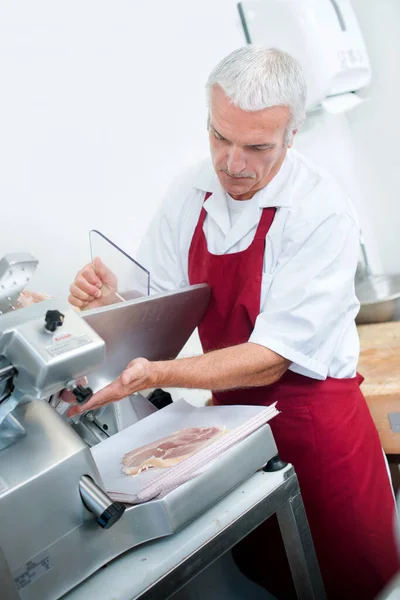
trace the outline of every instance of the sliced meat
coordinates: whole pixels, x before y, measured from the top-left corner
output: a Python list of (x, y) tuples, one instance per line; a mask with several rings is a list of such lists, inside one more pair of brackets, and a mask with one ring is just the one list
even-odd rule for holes
[(128, 475), (133, 475), (153, 467), (159, 467), (164, 468), (172, 466), (191, 456), (226, 432), (226, 428), (216, 427), (198, 428), (186, 428), (144, 446), (138, 448), (124, 455), (122, 460), (124, 473)]

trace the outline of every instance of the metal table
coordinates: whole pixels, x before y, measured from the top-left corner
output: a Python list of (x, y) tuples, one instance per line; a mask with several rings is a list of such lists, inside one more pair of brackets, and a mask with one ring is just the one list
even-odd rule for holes
[(63, 597), (63, 600), (86, 600), (91, 597), (100, 600), (137, 600), (166, 600), (273, 514), (277, 515), (290, 566), (299, 600), (322, 600), (326, 597), (307, 521), (296, 475), (292, 466), (288, 465), (285, 469), (273, 473), (261, 472), (256, 473), (188, 526), (173, 535), (140, 546), (120, 557), (96, 573)]

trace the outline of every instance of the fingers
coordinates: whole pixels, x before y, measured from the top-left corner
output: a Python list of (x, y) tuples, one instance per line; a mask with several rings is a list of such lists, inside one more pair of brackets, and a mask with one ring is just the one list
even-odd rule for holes
[(70, 287), (70, 294), (68, 299), (71, 304), (81, 309), (89, 305), (95, 298), (82, 290), (74, 282)]
[(74, 306), (80, 309), (84, 308), (94, 300), (100, 298), (102, 294), (100, 288), (102, 286), (102, 282), (98, 275), (94, 271), (93, 265), (89, 264), (84, 267), (77, 275), (74, 281), (70, 287), (70, 291), (69, 302)]
[(120, 377), (121, 382), (123, 386), (127, 387), (133, 384), (134, 386), (143, 382), (143, 384), (147, 374), (147, 370), (146, 368), (150, 363), (144, 359), (137, 359), (132, 361), (128, 366), (123, 372)]
[(104, 283), (108, 286), (115, 289), (117, 282), (116, 277), (112, 271), (103, 263), (99, 257), (95, 257), (93, 261), (93, 265), (94, 271), (98, 276), (101, 280)]
[(82, 310), (83, 308), (87, 307), (89, 303), (87, 302), (82, 301), (76, 298), (71, 294), (68, 297), (68, 301), (72, 306), (78, 310)]
[(103, 280), (99, 271), (95, 268), (93, 264), (90, 263), (84, 267), (80, 273), (90, 284), (99, 288), (102, 286)]
[(101, 292), (99, 288), (88, 281), (83, 273), (78, 275), (72, 285), (70, 289), (72, 294), (72, 287), (74, 287), (76, 292), (79, 294), (77, 297), (82, 300), (86, 300), (89, 298), (98, 298), (101, 296)]
[[(68, 299), (70, 304), (81, 310), (86, 308), (95, 300), (99, 300), (105, 292), (109, 294), (112, 290), (116, 290), (117, 283), (115, 275), (107, 268), (100, 258), (96, 257), (93, 262), (85, 266), (77, 275), (74, 281), (70, 287), (70, 294)], [(104, 289), (103, 285), (107, 286)], [(103, 293), (101, 289), (103, 286)]]
[(111, 402), (120, 400), (138, 391), (152, 387), (153, 382), (151, 376), (153, 363), (142, 358), (138, 358), (131, 362), (121, 375), (120, 377), (94, 395), (88, 402), (83, 405), (76, 405), (69, 409), (68, 414), (68, 418), (91, 410), (96, 409)]
[(68, 410), (67, 416), (70, 417), (92, 410), (96, 409), (111, 402), (117, 401), (129, 396), (132, 392), (120, 383), (120, 378), (119, 378), (95, 394), (93, 396), (88, 402), (83, 405), (75, 405)]

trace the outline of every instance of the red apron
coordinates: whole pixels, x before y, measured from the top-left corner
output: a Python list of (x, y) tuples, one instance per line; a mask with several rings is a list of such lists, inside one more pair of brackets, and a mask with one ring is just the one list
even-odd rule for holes
[[(395, 524), (394, 500), (378, 435), (360, 388), (361, 378), (316, 380), (287, 371), (279, 381), (269, 386), (213, 393), (215, 404), (245, 404), (268, 405), (276, 401), (281, 414), (270, 422), (281, 458), (293, 464), (297, 474), (320, 566), (329, 600), (372, 600), (399, 568), (394, 532)], [(207, 282), (213, 290), (209, 308), (198, 329), (204, 352), (248, 341), (259, 313), (265, 238), (273, 221), (276, 208), (264, 209), (252, 244), (245, 251), (223, 255), (214, 255), (208, 252), (203, 226), (206, 214), (203, 206), (192, 240), (189, 255), (189, 280), (191, 284)], [(270, 519), (236, 547), (235, 555), (239, 567), (249, 576), (282, 600), (288, 600), (294, 593), (281, 539), (276, 537), (278, 530), (276, 521)]]

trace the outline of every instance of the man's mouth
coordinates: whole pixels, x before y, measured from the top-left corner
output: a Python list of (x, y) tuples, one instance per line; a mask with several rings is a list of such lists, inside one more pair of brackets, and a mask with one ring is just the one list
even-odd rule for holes
[(223, 169), (221, 169), (219, 170), (232, 179), (236, 180), (249, 179), (254, 179), (255, 177), (254, 175), (250, 174), (236, 174), (238, 175), (231, 174), (225, 170)]

